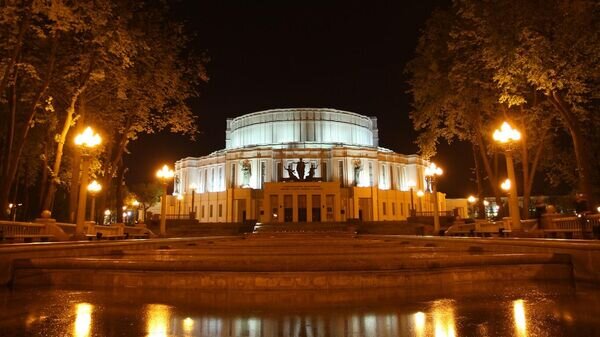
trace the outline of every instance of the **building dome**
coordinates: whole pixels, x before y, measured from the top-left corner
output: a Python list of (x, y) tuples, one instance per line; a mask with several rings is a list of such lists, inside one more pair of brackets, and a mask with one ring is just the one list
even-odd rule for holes
[(227, 120), (226, 143), (226, 148), (231, 149), (258, 146), (284, 147), (294, 143), (302, 143), (306, 147), (330, 147), (339, 144), (369, 147), (378, 147), (378, 139), (377, 121), (375, 117), (369, 117), (350, 112), (325, 108), (293, 108), (289, 109), (274, 109), (256, 112)]

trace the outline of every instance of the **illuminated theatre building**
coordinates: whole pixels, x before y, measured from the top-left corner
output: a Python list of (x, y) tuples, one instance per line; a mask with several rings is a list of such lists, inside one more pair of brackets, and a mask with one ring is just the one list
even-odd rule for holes
[[(251, 219), (264, 223), (289, 222), (342, 222), (351, 219), (360, 219), (364, 221), (380, 221), (403, 220), (411, 213), (411, 184), (415, 211), (432, 211), (431, 193), (420, 194), (416, 191), (426, 189), (424, 172), (427, 162), (417, 155), (403, 155), (378, 146), (377, 119), (350, 112), (331, 109), (303, 109), (276, 109), (256, 112), (227, 120), (226, 148), (198, 158), (189, 157), (176, 161), (174, 194), (183, 196), (180, 207), (183, 212), (191, 211), (193, 197), (195, 216), (200, 222), (238, 222)], [(440, 211), (445, 207), (444, 194), (439, 193)]]

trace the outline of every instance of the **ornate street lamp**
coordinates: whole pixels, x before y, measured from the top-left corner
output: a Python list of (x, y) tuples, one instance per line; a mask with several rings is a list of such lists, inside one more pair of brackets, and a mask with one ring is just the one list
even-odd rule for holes
[(90, 214), (91, 221), (92, 221), (96, 222), (95, 205), (95, 201), (97, 193), (101, 191), (102, 187), (96, 180), (93, 180), (87, 187), (88, 192), (89, 192), (92, 199)]
[(164, 165), (161, 170), (157, 171), (156, 175), (163, 185), (163, 192), (161, 200), (161, 208), (160, 231), (160, 235), (162, 236), (166, 235), (166, 209), (167, 187), (169, 183), (174, 177), (174, 171), (169, 168), (168, 165)]
[(509, 184), (507, 185), (509, 192), (509, 211), (512, 224), (512, 228), (520, 229), (520, 218), (519, 211), (517, 190), (514, 167), (512, 155), (512, 148), (513, 144), (521, 139), (521, 135), (519, 131), (513, 128), (506, 122), (504, 122), (499, 129), (494, 130), (493, 139), (504, 147), (507, 167), (508, 178)]
[(443, 175), (443, 170), (434, 163), (432, 161), (429, 166), (425, 168), (425, 177), (432, 189), (433, 198), (434, 204), (433, 217), (434, 215), (434, 233), (439, 233), (440, 229), (439, 210), (437, 191), (436, 181), (436, 177)]
[(196, 219), (196, 214), (195, 207), (194, 202), (195, 204), (195, 193), (198, 188), (198, 186), (194, 183), (193, 183), (188, 187), (190, 188), (192, 193), (191, 206), (191, 215), (192, 219)]
[(408, 184), (407, 184), (410, 190), (410, 195), (411, 205), (410, 214), (411, 216), (415, 216), (416, 215), (416, 211), (414, 205), (414, 196), (413, 189), (416, 185), (417, 184), (413, 181), (409, 181)]
[(79, 199), (76, 220), (76, 225), (74, 239), (85, 239), (84, 230), (84, 226), (86, 206), (86, 197), (89, 166), (91, 153), (101, 142), (101, 137), (93, 131), (91, 127), (87, 127), (84, 131), (76, 136), (74, 140), (75, 144), (81, 149), (81, 171), (80, 186)]

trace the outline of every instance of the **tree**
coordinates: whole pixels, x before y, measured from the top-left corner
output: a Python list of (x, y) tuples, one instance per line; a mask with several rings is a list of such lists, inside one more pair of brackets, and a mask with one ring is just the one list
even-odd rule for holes
[(413, 95), (414, 107), (411, 117), (417, 130), (425, 130), (418, 140), (422, 151), (432, 153), (438, 138), (467, 140), (477, 145), (486, 171), (492, 184), (492, 189), (497, 188), (492, 170), (485, 155), (500, 150), (488, 141), (497, 121), (507, 119), (520, 128), (524, 136), (518, 158), (523, 169), (524, 195), (527, 203), (532, 188), (535, 173), (547, 147), (560, 134), (558, 126), (564, 127), (571, 136), (580, 179), (580, 189), (591, 197), (589, 161), (581, 160), (593, 152), (585, 136), (593, 109), (593, 97), (598, 97), (598, 76), (600, 45), (598, 38), (598, 20), (593, 20), (599, 9), (590, 1), (531, 1), (521, 2), (509, 0), (492, 1), (456, 0), (451, 9), (436, 11), (428, 22), (419, 42), (415, 59), (408, 65), (410, 91)]
[(141, 184), (136, 184), (131, 187), (131, 190), (135, 196), (142, 206), (143, 212), (143, 217), (146, 222), (147, 216), (147, 210), (153, 206), (159, 201), (162, 194), (162, 186), (157, 183), (139, 183)]

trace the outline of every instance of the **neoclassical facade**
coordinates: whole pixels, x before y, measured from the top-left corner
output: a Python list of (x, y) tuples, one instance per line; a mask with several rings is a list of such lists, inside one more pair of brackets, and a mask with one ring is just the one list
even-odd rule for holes
[[(425, 189), (424, 169), (428, 163), (417, 155), (403, 155), (379, 146), (377, 119), (350, 112), (323, 108), (298, 108), (260, 111), (227, 120), (226, 148), (198, 158), (188, 157), (175, 162), (175, 182), (174, 193), (184, 197), (179, 201), (171, 200), (172, 206), (180, 202), (171, 212), (179, 210), (185, 213), (193, 211), (200, 222), (239, 222), (250, 218), (263, 223), (284, 222), (336, 222), (358, 219), (366, 221), (406, 220), (412, 204), (416, 210), (432, 210), (430, 193), (418, 198), (416, 191)], [(444, 195), (439, 193), (440, 210), (444, 210)], [(413, 196), (411, 201), (411, 187), (414, 183)]]

